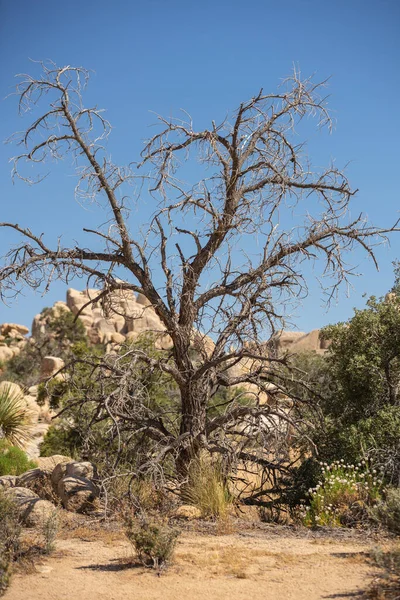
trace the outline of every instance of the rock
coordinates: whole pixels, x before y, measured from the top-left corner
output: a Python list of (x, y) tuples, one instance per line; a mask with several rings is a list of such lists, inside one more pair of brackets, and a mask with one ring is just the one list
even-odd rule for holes
[[(65, 364), (63, 360), (59, 358), (51, 356), (47, 356), (42, 359), (41, 365), (40, 376), (40, 381), (43, 381), (55, 375), (59, 370), (63, 368)], [(56, 379), (62, 379), (64, 374), (59, 373), (56, 377)]]
[(144, 306), (151, 306), (151, 302), (143, 295), (144, 294), (138, 293), (136, 300), (137, 304)]
[(0, 349), (0, 362), (6, 362), (12, 358), (13, 356), (13, 351), (7, 346), (1, 346)]
[(104, 318), (96, 322), (95, 327), (98, 333), (101, 343), (105, 344), (111, 341), (112, 336), (116, 331), (114, 325), (109, 321)]
[(70, 287), (67, 291), (67, 296), (66, 300), (67, 306), (75, 315), (79, 312), (79, 310), (89, 299), (82, 293)]
[(15, 504), (20, 505), (28, 499), (39, 498), (37, 494), (31, 490), (23, 487), (15, 486), (16, 487), (11, 487), (6, 490), (5, 494), (17, 503)]
[(58, 486), (58, 494), (61, 499), (63, 507), (68, 510), (73, 512), (84, 513), (93, 511), (98, 509), (98, 503), (99, 491), (93, 482), (83, 477), (69, 476), (60, 479)]
[(58, 494), (58, 484), (64, 477), (69, 476), (76, 477), (74, 476), (82, 477), (88, 479), (92, 479), (95, 474), (95, 469), (91, 462), (86, 462), (70, 461), (72, 462), (59, 463), (54, 469), (51, 475), (51, 481), (53, 489)]
[(61, 463), (62, 464), (73, 462), (73, 458), (62, 455), (54, 455), (49, 457), (39, 457), (35, 459), (36, 462), (41, 470), (46, 471), (51, 474), (56, 466)]
[(53, 315), (56, 317), (60, 317), (63, 313), (70, 312), (70, 310), (65, 302), (61, 301), (56, 301), (52, 308)]
[(129, 331), (126, 335), (126, 340), (132, 343), (133, 343), (138, 339), (140, 335), (138, 332), (134, 331)]
[(125, 336), (120, 333), (116, 332), (111, 334), (111, 342), (117, 343), (118, 344), (122, 344), (125, 340)]
[(0, 477), (0, 489), (4, 489), (2, 490), (8, 489), (14, 487), (16, 487), (17, 483), (17, 476), (9, 475), (5, 475)]
[(36, 468), (26, 472), (17, 478), (17, 487), (25, 488), (35, 492), (39, 498), (48, 500), (53, 498), (50, 474), (48, 471)]
[(192, 520), (201, 518), (202, 514), (200, 509), (194, 506), (190, 505), (182, 505), (177, 508), (173, 514), (173, 517), (181, 519)]
[(66, 476), (77, 477), (82, 477), (88, 479), (92, 479), (96, 474), (95, 467), (91, 462), (87, 461), (77, 462), (79, 461), (75, 461), (66, 464)]
[(37, 314), (34, 318), (32, 322), (31, 330), (32, 332), (32, 338), (34, 338), (39, 339), (46, 331), (46, 326), (41, 314)]
[(165, 350), (171, 349), (173, 347), (173, 343), (171, 337), (167, 334), (160, 334), (162, 335), (158, 335), (156, 339), (154, 344), (156, 349)]
[[(3, 381), (1, 382), (0, 383), (0, 392), (5, 392), (3, 391), (9, 390), (11, 394), (14, 398), (19, 398), (21, 401), (24, 397), (24, 395), (22, 390), (20, 386), (13, 382)], [(1, 352), (1, 347), (0, 350)]]
[(24, 336), (28, 333), (29, 333), (29, 328), (25, 327), (27, 326), (11, 323), (3, 323), (0, 327), (0, 334), (7, 337), (10, 333), (11, 331), (15, 331), (21, 335)]
[(83, 314), (79, 316), (78, 320), (82, 322), (86, 329), (87, 328), (88, 329), (92, 327), (94, 322), (92, 315), (89, 315)]
[(91, 328), (87, 330), (87, 335), (90, 343), (96, 345), (101, 343), (101, 338), (99, 333), (95, 327)]
[(259, 509), (255, 506), (249, 505), (241, 505), (237, 506), (235, 510), (236, 516), (242, 520), (249, 522), (260, 522), (261, 520)]
[(50, 501), (38, 498), (28, 500), (22, 505), (20, 514), (22, 522), (27, 528), (36, 527), (43, 527), (51, 517), (55, 516), (57, 509)]
[(53, 504), (45, 500), (40, 499), (32, 490), (21, 487), (10, 487), (5, 491), (6, 496), (12, 499), (17, 506), (22, 523), (29, 527), (34, 527), (43, 524), (55, 510)]
[(58, 485), (61, 480), (65, 477), (66, 473), (66, 465), (69, 463), (64, 462), (60, 462), (62, 463), (57, 464), (53, 470), (51, 474), (51, 482), (53, 489), (56, 494), (58, 494)]

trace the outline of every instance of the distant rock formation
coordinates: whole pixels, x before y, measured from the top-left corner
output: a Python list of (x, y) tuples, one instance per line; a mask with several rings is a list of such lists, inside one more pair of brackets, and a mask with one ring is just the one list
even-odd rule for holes
[(281, 356), (287, 352), (296, 354), (304, 352), (314, 352), (317, 354), (324, 354), (329, 347), (331, 341), (327, 340), (321, 339), (319, 329), (315, 329), (308, 333), (291, 331), (282, 331), (274, 335), (268, 343), (272, 350), (277, 356)]
[(29, 329), (23, 325), (11, 323), (4, 323), (0, 325), (0, 362), (6, 362), (14, 356), (18, 355), (27, 342), (26, 335), (29, 331)]

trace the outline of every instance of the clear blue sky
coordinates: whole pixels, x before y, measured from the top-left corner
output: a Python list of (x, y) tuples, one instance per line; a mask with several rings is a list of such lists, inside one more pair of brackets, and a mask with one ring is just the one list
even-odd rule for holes
[[(299, 65), (304, 76), (314, 73), (321, 79), (332, 75), (329, 89), (331, 107), (337, 120), (335, 133), (318, 138), (311, 137), (311, 157), (317, 165), (324, 165), (332, 156), (340, 166), (350, 161), (347, 172), (354, 187), (360, 190), (355, 200), (354, 213), (363, 210), (377, 225), (389, 225), (399, 216), (400, 130), (400, 2), (396, 0), (289, 0), (280, 3), (269, 0), (241, 1), (139, 0), (70, 0), (64, 3), (47, 0), (0, 0), (0, 98), (4, 98), (13, 90), (15, 74), (35, 69), (29, 60), (50, 58), (59, 64), (81, 65), (96, 71), (91, 81), (88, 102), (104, 107), (114, 128), (110, 142), (113, 159), (125, 163), (137, 159), (143, 139), (149, 136), (149, 126), (156, 120), (149, 110), (166, 115), (177, 114), (181, 107), (188, 110), (200, 128), (220, 118), (262, 88), (273, 92), (282, 78), (290, 73), (293, 63)], [(66, 241), (74, 239), (78, 228), (99, 223), (94, 209), (84, 210), (74, 201), (72, 172), (67, 161), (58, 165), (43, 185), (28, 187), (21, 182), (11, 184), (9, 159), (17, 150), (3, 144), (0, 149), (0, 221), (13, 221), (52, 236), (62, 233)], [(350, 317), (354, 306), (364, 306), (363, 294), (383, 295), (392, 285), (392, 260), (400, 257), (400, 237), (399, 233), (388, 247), (379, 249), (380, 272), (376, 273), (372, 264), (355, 253), (353, 262), (360, 265), (362, 276), (354, 281), (355, 289), (348, 300), (342, 293), (339, 304), (326, 312), (317, 286), (312, 285), (310, 296), (298, 313), (297, 324), (300, 329), (307, 330)], [(10, 308), (0, 305), (0, 322), (11, 321), (29, 324), (36, 313), (65, 296), (65, 286), (56, 283), (45, 298), (28, 290)], [(27, 125), (27, 119), (18, 118), (15, 96), (1, 101), (1, 140)], [(1, 232), (0, 256), (5, 254), (12, 237)], [(76, 281), (74, 287), (83, 287), (83, 282)]]

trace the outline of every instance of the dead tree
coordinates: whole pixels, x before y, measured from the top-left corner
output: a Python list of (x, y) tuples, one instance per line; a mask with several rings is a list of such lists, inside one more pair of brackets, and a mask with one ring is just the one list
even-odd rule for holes
[[(83, 94), (89, 75), (85, 69), (43, 64), (40, 77), (22, 75), (17, 90), (21, 114), (34, 109), (39, 116), (14, 141), (25, 150), (14, 159), (14, 176), (32, 182), (24, 173), (24, 166), (72, 155), (76, 163), (77, 197), (96, 201), (107, 212), (108, 224), (96, 230), (83, 230), (89, 236), (95, 235), (103, 250), (92, 250), (88, 239), (75, 247), (49, 247), (44, 236), (33, 233), (28, 226), (1, 222), (22, 238), (4, 257), (0, 272), (0, 291), (3, 299), (12, 297), (25, 285), (35, 289), (47, 287), (56, 279), (67, 282), (78, 274), (103, 290), (97, 299), (106, 302), (108, 294), (116, 290), (129, 290), (145, 295), (174, 343), (170, 360), (158, 360), (156, 367), (173, 378), (180, 393), (179, 434), (168, 429), (162, 418), (141, 420), (141, 430), (158, 439), (161, 457), (174, 453), (182, 466), (201, 448), (220, 453), (228, 452), (227, 432), (254, 437), (254, 427), (277, 418), (290, 420), (290, 411), (280, 409), (278, 404), (259, 404), (259, 392), (271, 393), (271, 377), (277, 383), (274, 363), (281, 359), (268, 357), (264, 343), (275, 331), (283, 327), (291, 306), (307, 294), (306, 264), (315, 263), (329, 301), (354, 273), (345, 258), (358, 245), (375, 261), (374, 246), (384, 240), (389, 232), (397, 231), (397, 224), (383, 229), (370, 225), (363, 215), (349, 219), (349, 208), (354, 192), (344, 173), (333, 165), (315, 172), (306, 155), (304, 145), (297, 142), (293, 131), (306, 117), (314, 117), (319, 127), (332, 127), (323, 92), (326, 84), (302, 79), (297, 71), (283, 83), (277, 93), (265, 94), (263, 90), (241, 105), (224, 121), (199, 132), (188, 115), (182, 120), (159, 118), (159, 132), (145, 144), (140, 162), (125, 167), (113, 164), (106, 147), (111, 127), (101, 110), (83, 105)], [(208, 408), (217, 388), (253, 384), (254, 403), (227, 402), (221, 414), (210, 418)], [(132, 226), (128, 211), (149, 193), (155, 203), (154, 216), (139, 229)], [(193, 158), (196, 183), (186, 183), (184, 177)], [(154, 359), (139, 351), (134, 357), (154, 368)], [(128, 196), (127, 185), (135, 181), (138, 192)], [(251, 453), (243, 446), (239, 459), (247, 459)], [(278, 383), (272, 393), (284, 391), (284, 382)], [(253, 425), (247, 429), (237, 425), (246, 420)]]

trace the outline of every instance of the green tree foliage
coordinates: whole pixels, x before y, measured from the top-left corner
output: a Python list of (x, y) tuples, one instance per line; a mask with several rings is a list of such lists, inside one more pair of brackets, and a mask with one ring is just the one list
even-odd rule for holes
[(87, 338), (83, 324), (79, 319), (75, 320), (75, 316), (69, 311), (65, 311), (60, 314), (54, 314), (54, 310), (46, 307), (41, 313), (42, 320), (45, 324), (45, 332), (37, 334), (32, 343), (27, 343), (20, 353), (9, 360), (5, 365), (0, 377), (4, 381), (13, 381), (28, 387), (37, 383), (39, 375), (41, 360), (44, 356), (56, 356), (66, 360), (71, 357), (71, 345), (81, 342), (87, 343)]
[(332, 341), (328, 351), (323, 357), (310, 353), (292, 357), (292, 373), (291, 392), (308, 402), (302, 408), (303, 414), (312, 424), (309, 434), (318, 449), (320, 458), (329, 462), (342, 458), (349, 462), (356, 462), (365, 457), (375, 465), (383, 469), (387, 481), (400, 485), (400, 297), (393, 293), (385, 299), (370, 298), (365, 309), (355, 311), (354, 316), (347, 322), (328, 326), (321, 332), (324, 338)]
[(400, 298), (394, 295), (385, 300), (377, 300), (374, 296), (368, 300), (366, 310), (357, 310), (349, 322), (326, 327), (323, 332), (323, 336), (332, 341), (327, 359), (331, 375), (337, 386), (335, 396), (328, 404), (329, 412), (344, 419), (350, 423), (374, 416), (383, 408), (389, 406), (399, 406), (400, 364)]

